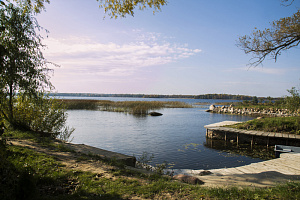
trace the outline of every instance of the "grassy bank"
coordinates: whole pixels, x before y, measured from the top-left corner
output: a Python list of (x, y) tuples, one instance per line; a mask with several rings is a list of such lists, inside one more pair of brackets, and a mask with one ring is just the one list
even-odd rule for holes
[(164, 108), (190, 108), (193, 106), (191, 105), (183, 102), (173, 101), (168, 101), (170, 102), (164, 101), (118, 101), (118, 102), (106, 100), (88, 100), (68, 99), (64, 99), (62, 100), (58, 100), (65, 104), (66, 108), (70, 110), (75, 109), (99, 110), (105, 111), (118, 112), (124, 112), (132, 114), (148, 114), (150, 111), (154, 110), (158, 110)]
[[(190, 185), (175, 181), (170, 178), (156, 174), (148, 175), (126, 169), (117, 163), (110, 163), (102, 160), (98, 157), (91, 155), (78, 154), (60, 146), (55, 145), (52, 140), (45, 138), (38, 138), (33, 134), (29, 132), (26, 133), (18, 131), (9, 131), (5, 134), (11, 137), (20, 138), (25, 138), (36, 142), (43, 147), (47, 149), (48, 154), (25, 147), (15, 146), (1, 143), (1, 186), (0, 199), (65, 199), (133, 199), (206, 199), (299, 199), (300, 195), (299, 191), (300, 187), (300, 182), (291, 182), (280, 185), (273, 188), (207, 188), (200, 185)], [(77, 165), (83, 164), (97, 164), (98, 168), (106, 169), (103, 173), (96, 173), (78, 170), (73, 167), (69, 167), (65, 164), (67, 157), (57, 157), (54, 152), (58, 153), (62, 151), (68, 151), (61, 155), (71, 154), (76, 160)]]
[(269, 132), (277, 132), (295, 134), (300, 134), (300, 117), (268, 117), (270, 118), (255, 119), (245, 122), (234, 125), (231, 126), (231, 127), (240, 129), (255, 130)]

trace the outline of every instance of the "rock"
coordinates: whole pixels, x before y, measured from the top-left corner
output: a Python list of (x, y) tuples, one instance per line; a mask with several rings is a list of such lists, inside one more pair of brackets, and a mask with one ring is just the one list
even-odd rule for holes
[(201, 176), (209, 175), (213, 173), (207, 170), (205, 170), (201, 172), (198, 174)]
[(213, 105), (210, 105), (209, 110), (213, 111), (215, 109), (215, 105), (211, 104)]
[(163, 115), (163, 114), (156, 112), (150, 112), (149, 115), (152, 116), (159, 116)]
[(205, 183), (199, 179), (195, 177), (182, 174), (177, 174), (179, 175), (175, 175), (173, 178), (177, 180), (182, 181), (182, 182), (196, 185), (197, 184), (201, 184), (201, 185)]

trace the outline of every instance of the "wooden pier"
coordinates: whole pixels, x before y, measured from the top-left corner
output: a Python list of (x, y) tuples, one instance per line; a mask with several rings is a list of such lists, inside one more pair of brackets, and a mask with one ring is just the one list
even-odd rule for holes
[(217, 123), (216, 123), (204, 126), (206, 129), (206, 137), (210, 138), (211, 139), (222, 139), (226, 141), (229, 141), (236, 142), (238, 146), (239, 143), (248, 143), (252, 145), (257, 144), (274, 145), (278, 144), (296, 146), (300, 146), (300, 135), (280, 133), (271, 132), (267, 132), (251, 130), (247, 130), (225, 127), (224, 126), (228, 125), (232, 125), (241, 122), (231, 121), (225, 121)]

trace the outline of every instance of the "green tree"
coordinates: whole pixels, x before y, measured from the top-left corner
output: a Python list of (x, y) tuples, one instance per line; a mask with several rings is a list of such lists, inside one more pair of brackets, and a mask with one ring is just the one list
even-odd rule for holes
[(16, 7), (12, 4), (1, 5), (0, 14), (0, 27), (4, 27), (4, 29), (1, 33), (0, 37), (1, 45), (5, 50), (5, 54), (1, 58), (0, 79), (2, 96), (1, 101), (2, 113), (12, 124), (14, 120), (14, 108), (13, 103), (15, 95), (19, 92), (28, 94), (33, 96), (37, 96), (38, 92), (41, 91), (47, 87), (52, 87), (51, 83), (50, 83), (48, 74), (49, 70), (46, 65), (47, 62), (40, 49), (44, 47), (41, 42), (41, 36), (37, 34), (35, 30), (40, 28), (37, 22), (30, 12)]
[(293, 86), (291, 90), (286, 90), (292, 95), (290, 96), (286, 96), (284, 100), (287, 108), (291, 111), (294, 112), (298, 110), (299, 108), (300, 110), (300, 97), (299, 90), (298, 90), (294, 87)]
[(252, 103), (253, 105), (257, 105), (258, 103), (258, 99), (255, 95), (252, 99)]
[[(249, 64), (255, 66), (260, 65), (267, 57), (271, 57), (276, 62), (279, 55), (284, 51), (294, 47), (298, 46), (300, 42), (300, 10), (299, 10), (290, 17), (281, 18), (280, 20), (275, 21), (271, 24), (271, 28), (267, 28), (263, 30), (259, 30), (255, 29), (251, 35), (246, 35), (239, 38), (238, 46), (247, 54), (252, 54), (254, 61)], [(289, 6), (293, 1), (286, 0), (282, 0), (282, 2), (290, 3)]]
[(68, 140), (74, 129), (70, 128), (66, 125), (67, 115), (65, 112), (64, 105), (62, 105), (62, 102), (48, 96), (43, 93), (39, 93), (37, 97), (33, 98), (29, 95), (19, 93), (15, 100), (15, 123), (19, 129), (30, 130), (40, 133), (47, 136), (57, 137), (63, 140)]
[[(153, 13), (154, 13), (161, 10), (161, 7), (167, 4), (167, 0), (97, 0), (95, 1), (99, 2), (99, 7), (104, 9), (105, 13), (112, 18), (123, 17), (127, 15), (135, 16), (134, 15), (134, 9), (137, 8), (141, 10), (147, 9), (148, 8), (153, 9)], [(45, 5), (46, 3), (50, 3), (50, 0), (13, 0), (23, 7), (27, 10), (33, 10), (37, 13), (38, 13), (45, 9)]]

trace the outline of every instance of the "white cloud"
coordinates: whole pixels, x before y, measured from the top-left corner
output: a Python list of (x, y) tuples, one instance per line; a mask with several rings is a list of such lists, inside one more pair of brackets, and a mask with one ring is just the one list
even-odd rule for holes
[(148, 34), (144, 34), (135, 41), (124, 44), (119, 44), (112, 42), (106, 43), (96, 42), (89, 38), (76, 37), (62, 38), (50, 38), (45, 41), (47, 48), (44, 53), (45, 57), (50, 61), (60, 65), (64, 69), (72, 69), (73, 73), (77, 71), (81, 73), (95, 73), (99, 75), (112, 76), (119, 76), (129, 75), (135, 72), (134, 71), (144, 67), (162, 65), (173, 62), (175, 62), (179, 59), (188, 58), (202, 51), (199, 49), (189, 49), (186, 45), (180, 46), (166, 42), (159, 42), (159, 34), (149, 33)]

